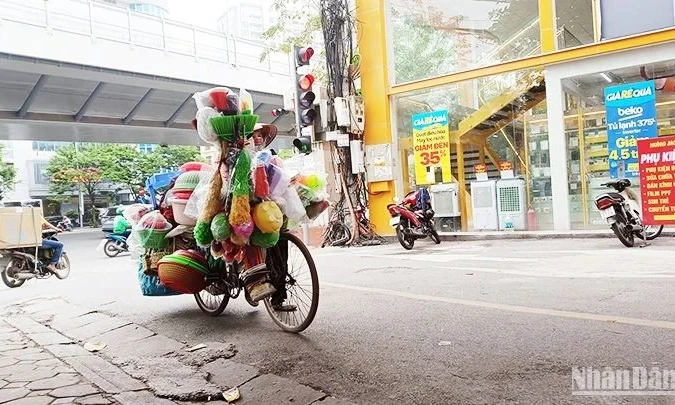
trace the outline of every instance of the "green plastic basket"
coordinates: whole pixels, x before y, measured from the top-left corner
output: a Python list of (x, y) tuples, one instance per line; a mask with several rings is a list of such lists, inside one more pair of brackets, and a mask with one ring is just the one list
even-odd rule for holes
[(143, 245), (147, 249), (163, 249), (167, 241), (164, 236), (169, 232), (162, 230), (153, 230), (139, 230), (139, 237)]

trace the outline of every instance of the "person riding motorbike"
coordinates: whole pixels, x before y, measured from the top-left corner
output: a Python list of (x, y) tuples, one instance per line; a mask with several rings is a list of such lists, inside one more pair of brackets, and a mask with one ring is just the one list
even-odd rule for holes
[[(45, 249), (53, 249), (54, 253), (49, 263), (45, 268), (49, 271), (55, 274), (57, 273), (56, 265), (60, 260), (64, 247), (63, 243), (53, 240), (43, 239), (41, 247)], [(43, 216), (42, 221), (42, 231), (49, 230), (59, 233), (63, 230), (50, 224)]]
[(63, 216), (61, 221), (58, 223), (57, 227), (58, 227), (63, 230), (71, 230), (72, 228), (72, 223), (70, 219), (66, 216)]
[(131, 232), (130, 225), (126, 218), (123, 215), (124, 210), (123, 207), (118, 207), (116, 212), (117, 214), (114, 220), (113, 225), (113, 233), (127, 238), (130, 236)]

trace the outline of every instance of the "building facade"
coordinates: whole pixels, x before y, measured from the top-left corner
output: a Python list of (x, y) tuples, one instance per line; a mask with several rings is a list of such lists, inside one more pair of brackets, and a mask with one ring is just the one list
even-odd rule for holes
[[(653, 0), (647, 8), (639, 2), (624, 0), (469, 0), (420, 2), (415, 0), (357, 0), (358, 39), (362, 63), (362, 88), (366, 109), (365, 145), (392, 144), (393, 180), (370, 182), (372, 220), (382, 233), (391, 232), (386, 204), (416, 188), (442, 182), (439, 176), (426, 181), (414, 172), (421, 164), (415, 156), (413, 141), (413, 115), (437, 112), (447, 114), (450, 136), (446, 152), (450, 157), (451, 179), (458, 189), (462, 231), (481, 229), (474, 222), (477, 202), (471, 186), (477, 179), (475, 170), (486, 171), (490, 179), (500, 178), (499, 165), (508, 161), (522, 181), (524, 207), (534, 217), (529, 229), (562, 231), (607, 228), (592, 200), (604, 190), (600, 185), (617, 176), (617, 145), (608, 142), (604, 93), (608, 87), (654, 80), (656, 93), (656, 119), (659, 136), (675, 134), (675, 62), (671, 56), (675, 46), (675, 21), (672, 1)], [(626, 177), (637, 187), (640, 179), (621, 172)]]

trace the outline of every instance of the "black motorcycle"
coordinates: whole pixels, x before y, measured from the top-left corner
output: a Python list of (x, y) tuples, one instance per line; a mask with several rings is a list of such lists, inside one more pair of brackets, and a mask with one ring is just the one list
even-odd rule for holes
[(601, 214), (602, 218), (606, 220), (617, 237), (626, 247), (633, 247), (635, 243), (635, 238), (650, 240), (657, 238), (663, 231), (663, 225), (659, 226), (643, 226), (640, 208), (638, 203), (639, 197), (630, 189), (631, 183), (629, 179), (621, 179), (600, 185), (617, 191), (602, 194), (595, 199), (595, 204)]
[[(13, 249), (1, 252), (0, 257), (4, 256), (9, 259), (4, 269), (1, 270), (0, 276), (5, 284), (11, 288), (17, 288), (24, 284), (26, 280), (35, 278), (40, 279), (45, 279), (50, 277), (54, 274), (46, 268), (54, 254), (54, 249), (45, 249), (41, 247), (26, 247)], [(70, 272), (70, 261), (65, 251), (63, 251), (60, 259), (56, 266), (57, 270), (55, 275), (59, 279), (64, 279), (68, 277)], [(49, 240), (58, 241), (55, 231), (44, 231), (43, 237)]]

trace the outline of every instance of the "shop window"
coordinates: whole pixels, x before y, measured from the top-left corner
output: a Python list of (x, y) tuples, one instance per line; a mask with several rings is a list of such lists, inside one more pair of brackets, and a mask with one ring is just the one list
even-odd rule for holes
[(595, 41), (593, 0), (556, 0), (555, 5), (558, 49), (564, 49), (593, 43)]
[(389, 0), (388, 5), (389, 9), (388, 28), (391, 49), (389, 53), (394, 61), (394, 68), (390, 75), (393, 83), (404, 83), (477, 67), (496, 64), (541, 53), (538, 7), (538, 0), (458, 0), (439, 2), (428, 2), (420, 0)]
[[(564, 79), (563, 84), (566, 93), (565, 100), (565, 134), (567, 146), (571, 225), (573, 229), (605, 229), (608, 225), (594, 205), (594, 200), (597, 195), (609, 191), (602, 184), (612, 179), (610, 171), (610, 146), (608, 142), (604, 93), (605, 87), (642, 81), (655, 78), (657, 123), (659, 136), (675, 135), (675, 60), (644, 66), (634, 66)], [(636, 191), (639, 190), (639, 177), (628, 177)]]
[[(485, 164), (489, 180), (500, 179), (500, 163), (507, 161), (512, 164), (515, 174), (525, 180), (526, 207), (536, 211), (537, 229), (546, 230), (552, 229), (552, 200), (550, 176), (551, 172), (548, 147), (548, 131), (543, 78), (541, 71), (520, 71), (448, 85), (396, 96), (394, 102), (396, 113), (395, 127), (400, 155), (397, 160), (401, 166), (398, 194), (402, 195), (422, 185), (427, 186), (442, 182), (442, 176), (429, 177), (424, 184), (416, 184), (416, 162), (413, 134), (413, 116), (421, 113), (447, 110), (451, 141), (447, 151), (450, 155), (452, 182), (457, 184), (463, 173), (467, 192), (462, 197), (468, 207), (471, 203), (471, 182), (477, 181), (476, 166)], [(502, 199), (503, 207), (514, 208), (516, 199), (512, 190), (503, 189), (498, 195)], [(458, 155), (457, 138), (462, 144), (464, 165), (460, 168)], [(495, 111), (494, 105), (501, 106)]]

